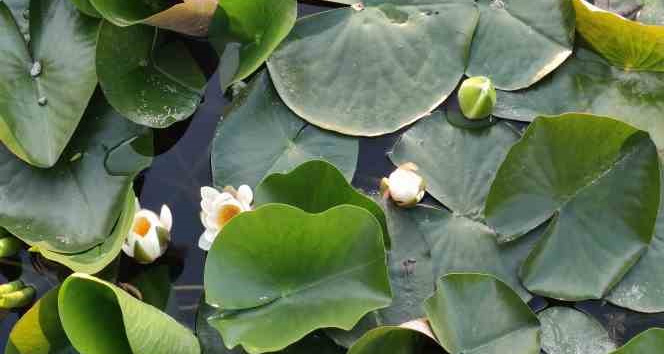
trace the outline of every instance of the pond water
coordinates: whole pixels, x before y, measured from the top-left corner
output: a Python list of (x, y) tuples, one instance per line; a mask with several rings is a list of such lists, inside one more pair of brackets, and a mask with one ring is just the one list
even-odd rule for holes
[[(174, 213), (173, 241), (166, 255), (152, 266), (139, 266), (132, 263), (123, 255), (111, 271), (116, 272), (119, 282), (131, 282), (138, 277), (148, 277), (153, 280), (153, 292), (162, 296), (168, 313), (179, 321), (193, 329), (198, 305), (203, 289), (202, 282), (205, 254), (197, 246), (198, 237), (204, 231), (199, 219), (200, 186), (212, 185), (209, 156), (211, 141), (218, 122), (229, 102), (229, 98), (223, 95), (218, 84), (218, 79), (215, 74), (210, 80), (203, 103), (191, 119), (156, 133), (156, 145), (160, 153), (155, 159), (151, 168), (140, 175), (134, 184), (142, 206), (152, 210), (158, 210), (162, 204), (168, 204)], [(664, 314), (641, 314), (612, 306), (601, 301), (589, 301), (573, 304), (536, 298), (530, 303), (534, 309), (540, 310), (549, 305), (573, 306), (592, 315), (607, 327), (612, 338), (621, 344), (646, 329), (652, 327), (664, 327)], [(24, 252), (18, 258), (0, 259), (0, 283), (20, 278), (37, 288), (39, 296), (59, 283), (68, 274), (66, 269)], [(367, 191), (376, 191), (381, 177), (387, 175), (394, 167), (385, 155), (398, 138), (398, 133), (382, 137), (361, 140), (358, 168), (352, 184)], [(216, 65), (215, 56), (206, 43), (194, 43), (190, 46), (206, 71), (212, 74)], [(2, 313), (0, 319), (0, 348), (4, 348), (9, 332), (19, 317), (24, 313), (24, 309)], [(311, 3), (300, 4), (300, 16), (328, 9)]]

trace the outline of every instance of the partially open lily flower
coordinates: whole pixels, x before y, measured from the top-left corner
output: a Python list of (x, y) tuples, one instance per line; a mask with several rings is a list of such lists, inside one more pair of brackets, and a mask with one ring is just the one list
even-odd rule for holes
[(168, 205), (163, 205), (159, 216), (152, 211), (145, 209), (141, 209), (137, 199), (136, 201), (136, 209), (138, 210), (135, 214), (131, 230), (122, 247), (124, 253), (133, 258), (139, 263), (144, 264), (148, 264), (153, 262), (165, 253), (170, 242), (170, 232), (172, 228), (173, 217)]
[(381, 182), (381, 193), (385, 196), (391, 198), (399, 207), (412, 207), (421, 201), (424, 196), (426, 184), (423, 178), (416, 172), (418, 168), (414, 163), (407, 163), (398, 167), (395, 171), (390, 174), (389, 178), (383, 178)]
[(227, 187), (221, 192), (214, 188), (205, 186), (201, 188), (201, 221), (205, 229), (204, 233), (199, 237), (199, 247), (204, 250), (208, 251), (217, 235), (230, 220), (237, 215), (243, 212), (251, 210), (251, 204), (253, 200), (253, 193), (250, 187), (246, 185), (242, 185), (236, 190), (232, 187)]

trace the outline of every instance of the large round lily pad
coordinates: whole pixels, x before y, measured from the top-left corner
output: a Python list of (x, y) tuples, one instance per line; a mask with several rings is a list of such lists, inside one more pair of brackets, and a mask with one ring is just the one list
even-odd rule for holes
[(448, 97), (465, 71), (471, 41), (478, 18), (478, 12), (474, 3), (468, 0), (443, 0), (423, 1), (401, 0), (370, 0), (363, 5), (332, 10), (300, 19), (292, 31), (268, 61), (268, 66), (277, 90), (284, 101), (296, 114), (319, 127), (351, 135), (374, 136), (392, 132), (425, 116)]
[(498, 91), (497, 104), (493, 113), (500, 117), (524, 121), (531, 121), (539, 115), (557, 115), (570, 112), (583, 112), (609, 116), (635, 126), (650, 133), (652, 138), (660, 149), (664, 148), (664, 121), (660, 118), (664, 108), (664, 74), (653, 72), (625, 71), (611, 66), (607, 61), (591, 51), (579, 49), (561, 67), (544, 80), (526, 90), (515, 92)]
[(570, 114), (557, 117), (539, 117), (529, 126), (521, 140), (512, 148), (498, 171), (487, 199), (485, 212), (488, 224), (496, 230), (502, 242), (514, 240), (544, 221), (551, 219), (550, 224), (522, 267), (521, 278), (527, 289), (540, 295), (567, 300), (596, 299), (603, 297), (627, 272), (636, 262), (650, 243), (658, 210), (660, 187), (657, 151), (648, 134), (624, 123), (609, 118), (578, 114)]
[(438, 280), (436, 293), (427, 300), (425, 307), (431, 326), (438, 340), (448, 353), (455, 354), (469, 353), (478, 354), (509, 353), (514, 354), (540, 354), (540, 324), (536, 316), (510, 287), (490, 275), (467, 273), (457, 273), (448, 275)]
[(191, 331), (158, 309), (135, 298), (114, 285), (89, 275), (76, 273), (64, 280), (58, 295), (58, 309), (62, 326), (72, 344), (80, 353), (99, 354), (131, 353), (136, 354), (151, 354), (155, 353), (172, 354), (200, 354), (200, 347), (198, 341)]
[(207, 320), (221, 333), (224, 342), (231, 349), (240, 343), (251, 354), (280, 350), (297, 341), (316, 329), (331, 327), (350, 329), (368, 312), (388, 306), (391, 299), (381, 227), (373, 215), (364, 209), (349, 205), (338, 206), (319, 214), (310, 214), (294, 207), (281, 204), (268, 204), (253, 211), (240, 214), (224, 227), (213, 244), (206, 261), (204, 282), (206, 302), (219, 308), (219, 312)]
[(136, 25), (128, 27), (119, 27), (105, 21), (100, 28), (96, 57), (96, 66), (101, 88), (109, 102), (120, 114), (136, 123), (156, 128), (163, 128), (187, 118), (193, 114), (200, 102), (205, 84), (205, 79), (197, 64), (181, 42), (160, 43), (157, 29), (144, 25)]
[(244, 184), (255, 186), (268, 174), (287, 172), (307, 160), (325, 160), (336, 166), (343, 174), (346, 179), (351, 180), (354, 174), (357, 163), (359, 147), (358, 139), (322, 130), (303, 121), (290, 111), (282, 102), (275, 91), (266, 72), (261, 72), (235, 100), (232, 106), (219, 123), (212, 147), (212, 171), (214, 184), (220, 187), (228, 185), (238, 186)]
[[(61, 253), (81, 253), (101, 244), (107, 240), (123, 209), (125, 198), (137, 173), (150, 164), (152, 151), (152, 133), (147, 129), (130, 122), (115, 113), (99, 95), (89, 108), (72, 140), (56, 165), (48, 170), (29, 166), (0, 146), (0, 189), (3, 197), (0, 201), (0, 225), (32, 246)], [(125, 151), (123, 164), (125, 168), (121, 173), (107, 169), (108, 156), (118, 149)], [(144, 150), (135, 150), (137, 145), (144, 146)], [(148, 144), (128, 144), (143, 141)]]
[(612, 351), (615, 350), (616, 346), (611, 339), (608, 332), (601, 324), (591, 317), (581, 312), (571, 308), (561, 307), (551, 307), (537, 314), (542, 326), (542, 349), (548, 354), (607, 354)]
[(497, 88), (507, 90), (514, 90), (527, 87), (538, 81), (562, 64), (571, 55), (574, 42), (575, 25), (574, 12), (570, 0), (480, 0), (476, 2), (480, 12), (480, 20), (473, 39), (470, 60), (466, 72), (467, 76), (488, 76)]
[(24, 34), (30, 38), (30, 46), (26, 45), (23, 35), (19, 30), (10, 10), (4, 2), (0, 4), (0, 54), (2, 61), (0, 68), (0, 139), (6, 148), (29, 164), (40, 167), (51, 167), (57, 162), (75, 130), (95, 89), (97, 82), (94, 63), (98, 20), (81, 14), (68, 0), (31, 0), (30, 5), (30, 30)]

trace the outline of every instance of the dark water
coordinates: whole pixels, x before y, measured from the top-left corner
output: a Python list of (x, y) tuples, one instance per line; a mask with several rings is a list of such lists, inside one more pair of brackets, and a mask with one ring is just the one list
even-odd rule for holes
[[(153, 165), (138, 178), (135, 184), (142, 207), (157, 211), (162, 204), (168, 204), (174, 213), (173, 241), (166, 255), (155, 264), (148, 266), (135, 265), (123, 255), (111, 270), (120, 282), (131, 282), (135, 278), (150, 273), (163, 273), (166, 277), (157, 277), (155, 282), (164, 282), (166, 311), (178, 320), (193, 329), (198, 304), (202, 291), (202, 281), (204, 254), (197, 246), (197, 240), (203, 229), (198, 217), (201, 186), (212, 185), (209, 159), (211, 142), (217, 124), (229, 102), (228, 98), (223, 96), (216, 76), (211, 76), (204, 101), (193, 117), (168, 129), (156, 132), (156, 145), (160, 153), (155, 159)], [(576, 304), (551, 302), (543, 299), (536, 299), (531, 302), (533, 309), (540, 310), (549, 305), (573, 306), (592, 315), (605, 325), (612, 337), (620, 344), (646, 329), (652, 327), (664, 327), (664, 314), (645, 315), (625, 310), (597, 301), (589, 301)], [(40, 295), (57, 284), (68, 274), (67, 270), (23, 251), (20, 256), (10, 259), (0, 259), (0, 283), (20, 278), (36, 287)], [(360, 154), (357, 172), (353, 184), (357, 187), (369, 191), (376, 189), (381, 177), (386, 175), (394, 168), (385, 155), (397, 139), (398, 133), (387, 136), (361, 140)], [(214, 71), (216, 57), (206, 43), (193, 42), (189, 45), (204, 69), (210, 74)], [(9, 332), (24, 310), (5, 312), (0, 319), (0, 349), (4, 348)], [(311, 1), (300, 5), (300, 16), (326, 9)]]

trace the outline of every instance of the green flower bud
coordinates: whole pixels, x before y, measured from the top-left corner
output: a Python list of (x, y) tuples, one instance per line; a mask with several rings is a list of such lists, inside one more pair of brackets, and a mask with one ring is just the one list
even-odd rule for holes
[(5, 237), (0, 239), (0, 258), (5, 257), (10, 257), (16, 255), (20, 251), (22, 244), (19, 240), (13, 237), (9, 236), (10, 237)]
[(459, 89), (458, 96), (459, 103), (462, 113), (469, 119), (483, 119), (488, 117), (492, 112), (496, 102), (496, 93), (495, 88), (491, 82), (487, 77), (478, 76), (469, 78), (464, 81)]

